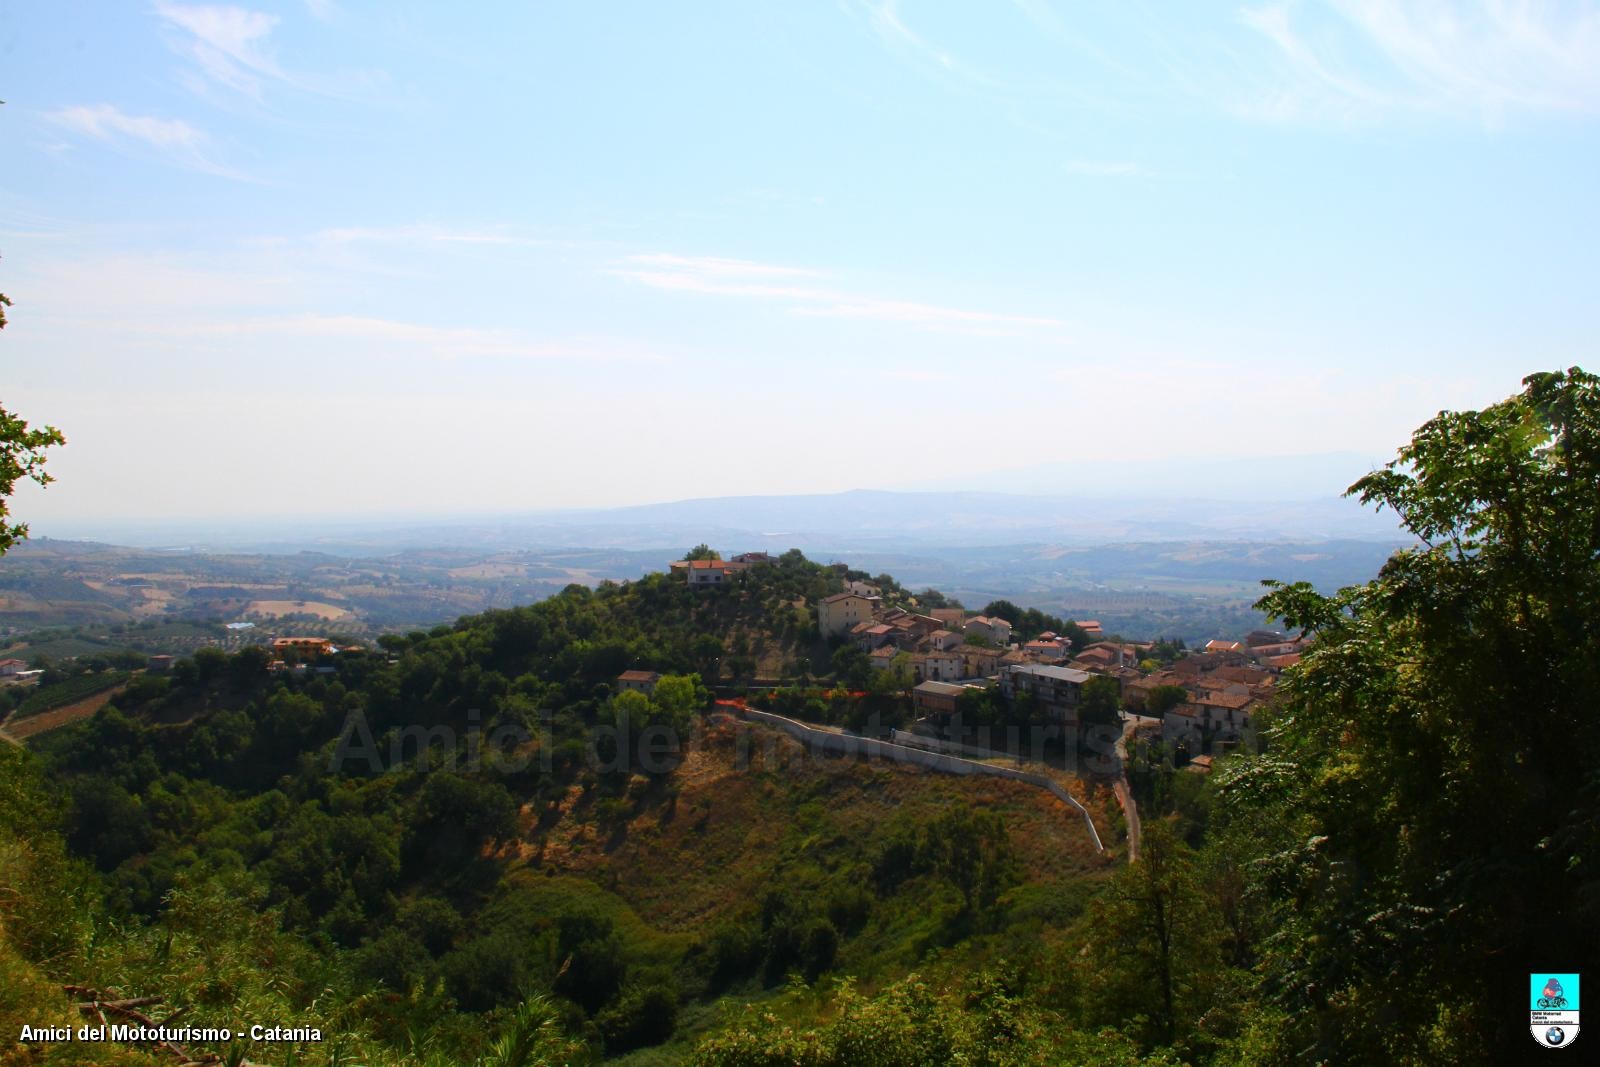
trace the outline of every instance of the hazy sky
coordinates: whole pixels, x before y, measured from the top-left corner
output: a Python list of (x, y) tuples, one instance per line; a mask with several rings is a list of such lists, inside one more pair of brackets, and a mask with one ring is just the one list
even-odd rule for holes
[(1303, 2), (1271, 5), (865, 2), (362, 4), (200, 5), (157, 3), (0, 4), (0, 286), (16, 303), (0, 342), (0, 401), (69, 435), (51, 466), (60, 482), (17, 503), (36, 528), (93, 517), (498, 511), (730, 494), (964, 483), (982, 489), (994, 470), (1119, 456), (1184, 458), (1343, 451), (1385, 456), (1438, 408), (1476, 406), (1514, 392), (1523, 373), (1588, 361), (1599, 324), (1600, 10), (1591, 4)]

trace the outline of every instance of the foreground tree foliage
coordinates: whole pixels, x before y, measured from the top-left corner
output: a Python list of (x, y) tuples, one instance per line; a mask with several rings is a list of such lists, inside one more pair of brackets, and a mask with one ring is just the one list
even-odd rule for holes
[(1229, 1014), (1229, 1000), (1238, 996), (1242, 981), (1225, 975), (1213, 902), (1195, 854), (1164, 821), (1152, 820), (1144, 826), (1140, 861), (1121, 870), (1086, 913), (1081, 934), (1085, 949), (1068, 971), (1071, 990), (1086, 1022), (1124, 1026), (1147, 1047), (1180, 1047), (1189, 1052), (1204, 1045), (1201, 1029), (1216, 1029)]
[[(42, 486), (54, 480), (44, 469), (47, 449), (65, 444), (65, 437), (54, 427), (35, 428), (13, 413), (0, 406), (0, 555), (28, 536), (27, 524), (9, 522), (9, 500), (18, 481), (31, 480)], [(5, 310), (12, 302), (0, 292), (0, 330), (7, 324)]]
[(1276, 585), (1261, 606), (1317, 638), (1292, 679), (1268, 755), (1236, 765), (1225, 781), (1223, 812), (1248, 829), (1225, 840), (1254, 857), (1267, 930), (1259, 966), (1264, 997), (1286, 1013), (1273, 1047), (1282, 1062), (1513, 1062), (1530, 1039), (1515, 1019), (1530, 971), (1595, 960), (1600, 917), (1600, 379), (1577, 369), (1530, 376), (1521, 394), (1482, 411), (1443, 413), (1422, 427), (1396, 461), (1351, 487), (1364, 502), (1392, 510), (1421, 543), (1392, 557), (1376, 581), (1323, 597), (1304, 584)]
[(703, 1043), (689, 1062), (696, 1067), (941, 1067), (954, 1064), (990, 1067), (1121, 1065), (1177, 1065), (1176, 1058), (1142, 1056), (1135, 1043), (1112, 1032), (1091, 1035), (1066, 1029), (1057, 1018), (1037, 1010), (1015, 994), (994, 974), (982, 973), (957, 990), (942, 992), (915, 973), (868, 998), (846, 980), (837, 987), (822, 1012), (830, 1021), (818, 1027), (797, 1027), (781, 1020), (775, 1012), (752, 1007), (737, 1016), (726, 1032)]

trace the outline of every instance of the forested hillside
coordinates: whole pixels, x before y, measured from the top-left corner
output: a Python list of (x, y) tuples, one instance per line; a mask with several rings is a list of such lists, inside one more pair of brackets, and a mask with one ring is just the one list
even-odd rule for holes
[[(692, 591), (671, 575), (566, 591), (534, 606), (471, 617), (299, 675), (268, 672), (262, 652), (200, 652), (169, 677), (141, 675), (90, 721), (0, 752), (0, 1063), (178, 1063), (172, 1050), (18, 1042), (22, 1026), (92, 1020), (93, 1002), (162, 997), (140, 1011), (197, 1025), (317, 1027), (321, 1041), (188, 1049), (271, 1064), (690, 1062), (705, 1064), (1054, 1063), (1504, 1063), (1528, 1049), (1521, 995), (1532, 968), (1583, 971), (1600, 933), (1600, 379), (1579, 371), (1530, 377), (1522, 394), (1482, 412), (1445, 413), (1421, 428), (1394, 464), (1355, 486), (1363, 501), (1393, 510), (1423, 543), (1393, 556), (1376, 581), (1326, 597), (1286, 574), (1262, 608), (1315, 638), (1271, 714), (1263, 750), (1221, 759), (1211, 777), (1155, 766), (1138, 777), (1145, 824), (1139, 862), (1095, 855), (1062, 805), (1017, 785), (820, 760), (775, 737), (741, 749), (736, 722), (712, 702), (708, 684), (749, 677), (764, 658), (797, 677), (831, 669), (810, 609), (842, 576), (792, 553), (720, 589)], [(618, 673), (642, 667), (664, 675), (650, 696), (615, 692)], [(656, 761), (643, 758), (650, 726), (695, 742)]]

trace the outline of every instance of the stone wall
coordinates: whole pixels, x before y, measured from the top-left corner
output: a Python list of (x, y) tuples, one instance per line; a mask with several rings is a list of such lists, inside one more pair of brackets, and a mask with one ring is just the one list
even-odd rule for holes
[(984, 763), (946, 753), (817, 728), (773, 713), (746, 708), (742, 713), (747, 719), (782, 730), (808, 746), (814, 753), (858, 756), (873, 759), (911, 764), (942, 772), (961, 775), (980, 774), (1013, 779), (1049, 791), (1082, 816), (1089, 837), (1098, 853), (1105, 850), (1090, 814), (1062, 785), (1050, 777), (1008, 766)]

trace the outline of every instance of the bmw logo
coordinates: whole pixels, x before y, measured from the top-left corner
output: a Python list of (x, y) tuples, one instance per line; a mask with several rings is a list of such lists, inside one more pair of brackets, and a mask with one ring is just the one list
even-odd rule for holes
[(1551, 1046), (1556, 1046), (1561, 1045), (1564, 1041), (1566, 1036), (1564, 1030), (1558, 1026), (1552, 1026), (1547, 1029), (1545, 1036), (1547, 1043)]

